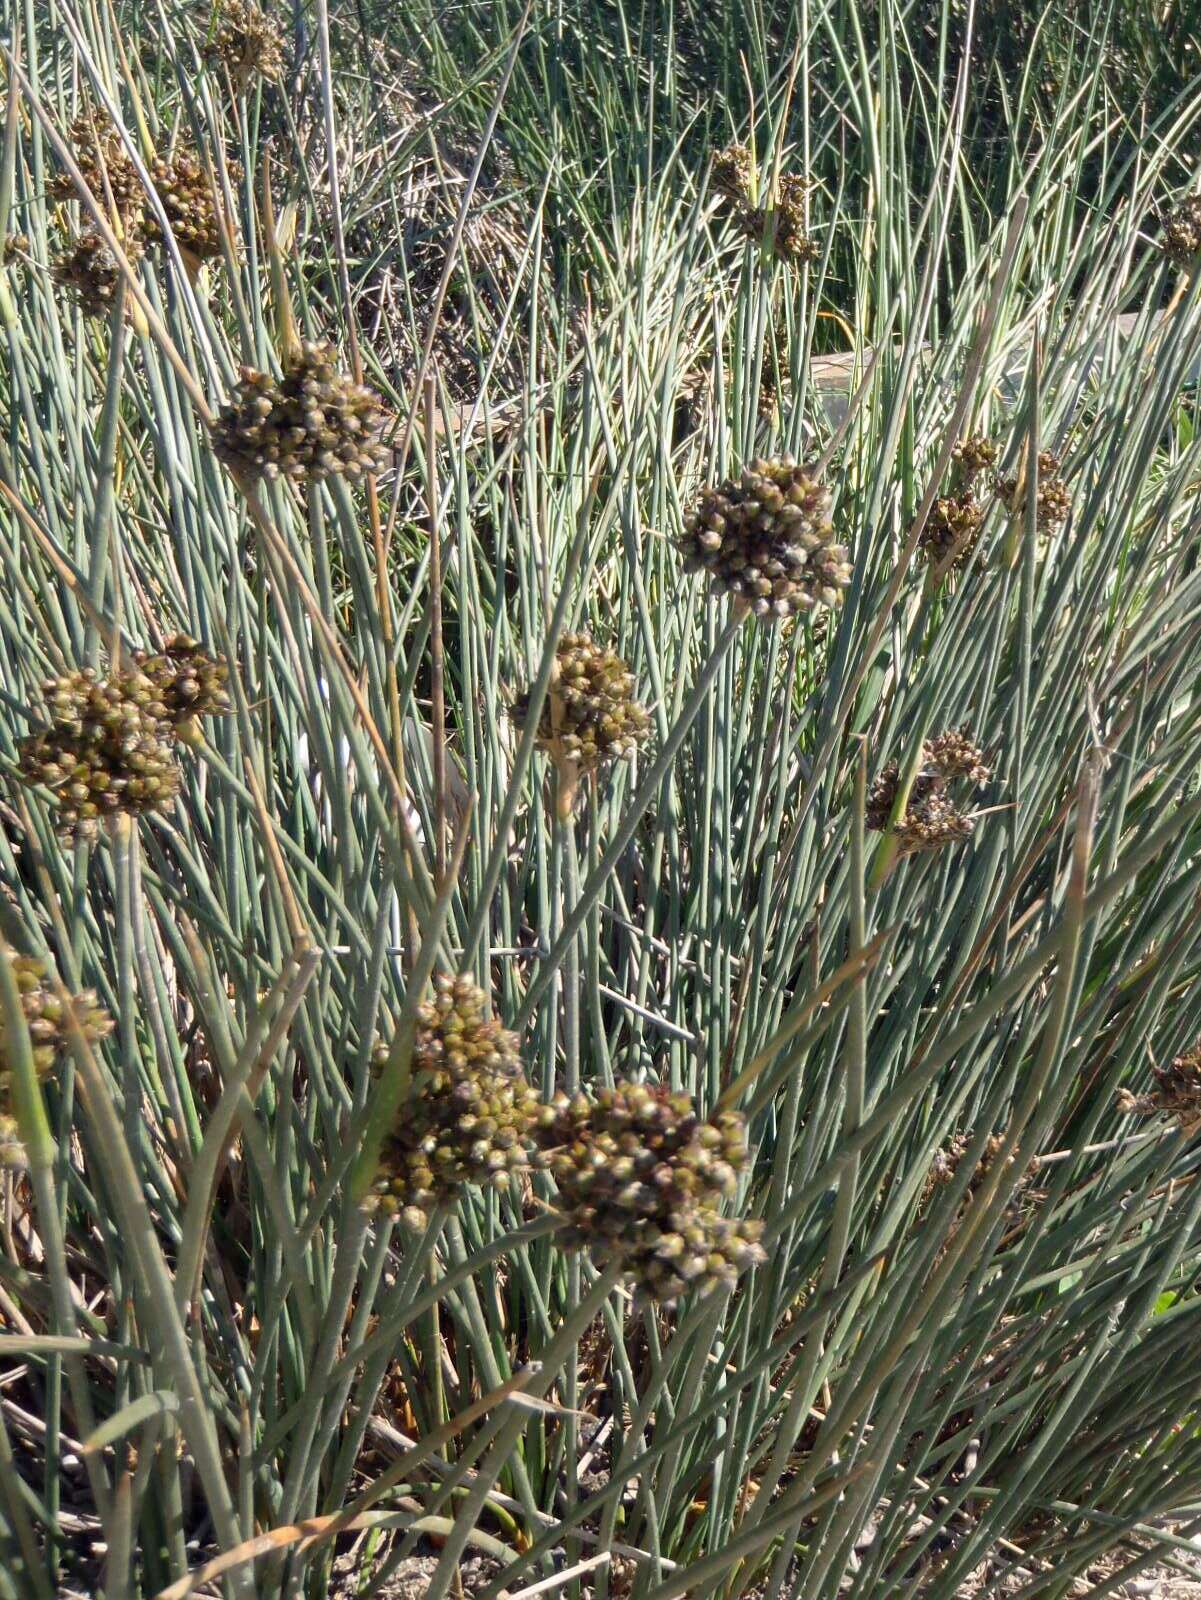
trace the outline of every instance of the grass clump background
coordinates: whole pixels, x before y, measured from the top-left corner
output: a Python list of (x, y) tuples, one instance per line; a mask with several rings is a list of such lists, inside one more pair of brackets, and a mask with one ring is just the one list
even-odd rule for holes
[(1179, 1560), (1201, 1528), (1201, 919), (1201, 499), (1197, 28), (1193, 9), (908, 3), (471, 5), (2, 3), (0, 685), (0, 1595), (29, 1596), (684, 1596), (1100, 1595)]

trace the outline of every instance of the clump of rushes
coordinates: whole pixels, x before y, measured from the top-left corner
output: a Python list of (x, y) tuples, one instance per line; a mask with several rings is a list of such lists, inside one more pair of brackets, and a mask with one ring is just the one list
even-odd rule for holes
[(1186, 196), (1162, 221), (1161, 248), (1165, 256), (1176, 265), (1187, 267), (1194, 263), (1201, 252), (1201, 195)]
[(384, 415), (378, 394), (338, 373), (333, 348), (323, 343), (305, 343), (294, 357), (286, 361), (281, 379), (248, 367), (241, 368), (241, 382), (217, 419), (213, 435), (214, 451), (227, 466), (253, 480), (286, 477), (296, 482), (338, 476), (355, 477), (382, 469), (387, 453), (379, 437)]
[[(524, 1076), (516, 1038), (490, 1014), (486, 995), (468, 978), (436, 974), (432, 999), (419, 1007), (411, 1065), (411, 1090), (382, 1146), (379, 1172), (367, 1206), (401, 1218), (411, 1227), (423, 1227), (433, 1206), (453, 1199), (462, 1184), (505, 1187), (513, 1175), (528, 1166), (528, 1143), (538, 1110), (538, 1097)], [(385, 1068), (389, 1051), (382, 1045), (375, 1051), (377, 1071)]]
[[(45, 1078), (68, 1045), (67, 1004), (47, 985), (48, 969), (45, 961), (29, 956), (13, 956), (12, 967), (31, 1041), (34, 1071), (39, 1079)], [(12, 1107), (12, 1066), (0, 1040), (0, 1167), (23, 1166), (25, 1157)], [(75, 1023), (85, 1040), (94, 1044), (112, 1031), (113, 1021), (101, 1005), (94, 991), (86, 990), (70, 998), (69, 1004)]]
[(117, 816), (169, 811), (182, 785), (174, 741), (155, 684), (139, 672), (119, 673), (103, 680), (90, 668), (47, 681), (43, 688), (48, 704), (49, 726), (25, 736), (18, 746), (19, 774), (27, 784), (44, 786), (52, 792), (60, 834), (68, 841), (96, 839), (101, 820)]
[(718, 589), (732, 593), (739, 608), (765, 619), (785, 617), (822, 605), (835, 606), (852, 575), (846, 548), (835, 540), (830, 516), (831, 492), (803, 466), (787, 455), (767, 460), (755, 459), (741, 474), (703, 492), (695, 508), (686, 516), (680, 544), (688, 570), (706, 573)]
[[(1063, 524), (1069, 514), (1071, 503), (1068, 489), (1060, 474), (1060, 461), (1057, 455), (1047, 450), (1038, 453), (1038, 480), (1036, 498), (1036, 522), (1039, 533), (1050, 533)], [(1017, 478), (998, 480), (997, 489), (1012, 517), (1020, 517), (1024, 512), (1026, 501), (1026, 482), (1024, 468)]]
[[(117, 130), (105, 120), (100, 122), (92, 113), (84, 113), (74, 120), (68, 132), (67, 141), (73, 158), (91, 194), (114, 211), (129, 232), (137, 222), (145, 206), (145, 191), (137, 170)], [(75, 185), (67, 172), (53, 174), (48, 184), (48, 193), (53, 200), (63, 202), (79, 198)]]
[(671, 1302), (687, 1292), (703, 1293), (731, 1284), (741, 1272), (763, 1259), (758, 1221), (725, 1217), (718, 1211), (722, 1199), (732, 1193), (748, 1159), (744, 1119), (732, 1111), (702, 1120), (688, 1096), (638, 1083), (620, 1082), (594, 1096), (559, 1094), (542, 1109), (536, 1136), (539, 1164), (555, 1178), (565, 1222), (562, 1240), (569, 1249), (588, 1249), (599, 1263), (617, 1263), (648, 1299)]
[(1162, 1114), (1176, 1117), (1183, 1130), (1190, 1131), (1201, 1123), (1201, 1042), (1162, 1067), (1152, 1067), (1156, 1086), (1150, 1093), (1137, 1096), (1126, 1090), (1118, 1090), (1118, 1104), (1122, 1111), (1139, 1115)]
[(247, 0), (216, 0), (207, 26), (203, 55), (211, 65), (226, 67), (237, 90), (244, 90), (257, 78), (272, 82), (280, 80), (284, 66), (284, 43), (280, 28), (268, 14)]
[[(201, 161), (192, 152), (181, 150), (168, 158), (157, 158), (152, 165), (152, 178), (172, 232), (186, 263), (195, 266), (221, 255), (223, 228), (213, 184)], [(155, 217), (147, 221), (148, 236), (161, 242), (162, 230)], [(231, 177), (236, 181), (239, 170), (231, 166)]]
[[(649, 712), (634, 696), (635, 678), (624, 659), (611, 650), (600, 646), (585, 632), (564, 633), (557, 646), (552, 677), (538, 725), (538, 745), (551, 756), (559, 781), (559, 810), (569, 816), (580, 777), (614, 761), (631, 758), (651, 732)], [(529, 714), (529, 696), (523, 693), (516, 701), (511, 714), (518, 726), (524, 726)]]
[(229, 667), (226, 661), (209, 653), (198, 641), (183, 633), (167, 638), (160, 652), (136, 651), (132, 657), (137, 670), (149, 680), (164, 711), (164, 719), (180, 742), (193, 746), (199, 739), (198, 719), (203, 716), (227, 714), (232, 708), (227, 689)]
[[(99, 235), (91, 231), (84, 231), (55, 260), (52, 267), (53, 279), (77, 302), (86, 317), (103, 317), (109, 313), (116, 299), (121, 280), (121, 270), (116, 257)], [(131, 234), (125, 242), (126, 255), (131, 262), (136, 262), (144, 252), (137, 234)]]
[(883, 768), (868, 794), (865, 816), (866, 826), (873, 831), (890, 832), (902, 854), (934, 849), (969, 838), (975, 830), (975, 819), (956, 804), (948, 788), (957, 781), (977, 786), (987, 781), (991, 771), (982, 753), (965, 729), (949, 731), (923, 743), (921, 762), (910, 787), (904, 811), (896, 822), (892, 822), (900, 791), (900, 774), (897, 762), (890, 762)]

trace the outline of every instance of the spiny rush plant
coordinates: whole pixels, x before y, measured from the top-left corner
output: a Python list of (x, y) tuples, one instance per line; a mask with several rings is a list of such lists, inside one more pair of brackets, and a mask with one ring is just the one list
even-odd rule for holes
[(427, 7), (2, 1), (5, 113), (0, 161), (2, 801), (0, 931), (0, 1595), (512, 1597), (1103, 1595), (1186, 1552), (1201, 1523), (1201, 917), (1201, 500), (1201, 275), (1191, 239), (1197, 98), (1130, 94), (1158, 56), (1128, 7), (1051, 28), (1029, 72), (973, 33), (972, 6), (835, 1)]

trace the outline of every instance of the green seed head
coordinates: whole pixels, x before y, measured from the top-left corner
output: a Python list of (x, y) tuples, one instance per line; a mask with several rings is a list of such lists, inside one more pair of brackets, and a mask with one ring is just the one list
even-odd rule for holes
[[(489, 1013), (486, 995), (467, 978), (437, 974), (432, 999), (419, 1008), (411, 1066), (412, 1088), (381, 1151), (381, 1166), (373, 1194), (374, 1206), (422, 1227), (432, 1206), (450, 1200), (463, 1184), (502, 1186), (527, 1166), (526, 1146), (537, 1114), (538, 1098), (524, 1076), (515, 1038)], [(387, 1049), (381, 1045), (376, 1052), (377, 1070), (386, 1069)]]
[[(538, 726), (538, 744), (557, 760), (570, 762), (583, 771), (593, 771), (610, 761), (630, 758), (650, 735), (650, 717), (644, 706), (634, 698), (634, 677), (624, 660), (613, 651), (599, 647), (586, 633), (563, 634), (557, 649), (554, 673)], [(514, 720), (521, 726), (528, 716), (528, 696), (522, 695), (513, 708)]]

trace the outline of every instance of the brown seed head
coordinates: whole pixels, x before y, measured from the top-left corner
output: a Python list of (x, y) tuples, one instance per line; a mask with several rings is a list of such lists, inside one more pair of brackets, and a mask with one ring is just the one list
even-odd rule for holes
[[(1050, 534), (1066, 520), (1071, 508), (1070, 494), (1060, 474), (1060, 460), (1053, 452), (1043, 451), (1038, 454), (1038, 478), (1036, 498), (1036, 519), (1038, 532)], [(1027, 499), (1027, 488), (1023, 474), (1016, 478), (998, 480), (998, 490), (1012, 517), (1024, 515)]]
[(247, 0), (216, 0), (206, 27), (203, 55), (210, 65), (226, 67), (237, 91), (245, 90), (257, 77), (275, 83), (282, 77), (284, 68), (284, 40), (279, 26), (266, 12)]
[(49, 788), (56, 809), (60, 834), (67, 840), (95, 838), (104, 817), (169, 811), (179, 791), (181, 778), (163, 704), (153, 683), (140, 672), (122, 672), (102, 680), (89, 668), (50, 681), (43, 686), (50, 718), (49, 726), (25, 736), (18, 745), (18, 770), (24, 782)]
[(680, 544), (687, 570), (705, 572), (716, 587), (742, 599), (756, 616), (769, 620), (838, 603), (852, 572), (845, 547), (835, 542), (830, 516), (830, 491), (789, 455), (767, 460), (755, 460), (739, 475), (703, 492), (694, 509), (686, 516)]
[[(70, 246), (55, 259), (52, 268), (53, 279), (76, 300), (85, 316), (100, 317), (107, 316), (114, 304), (121, 281), (121, 271), (116, 257), (99, 235), (86, 230), (76, 238)], [(124, 241), (125, 252), (130, 262), (137, 262), (144, 250), (139, 237), (132, 235)]]
[(133, 658), (138, 671), (150, 681), (165, 711), (165, 720), (184, 743), (193, 743), (198, 736), (197, 721), (203, 716), (227, 714), (232, 708), (227, 689), (229, 666), (224, 659), (212, 655), (196, 640), (182, 634), (169, 637), (160, 652), (136, 651)]
[(1175, 206), (1162, 221), (1161, 249), (1166, 257), (1175, 264), (1184, 267), (1191, 266), (1201, 252), (1201, 195), (1191, 195), (1186, 197)]
[(903, 813), (894, 824), (891, 819), (898, 800), (900, 780), (898, 764), (890, 761), (881, 771), (868, 793), (865, 815), (866, 826), (873, 831), (887, 831), (890, 827), (901, 854), (934, 849), (971, 837), (976, 821), (957, 806), (948, 792), (950, 784), (959, 779), (975, 786), (987, 781), (991, 772), (980, 749), (971, 741), (966, 729), (952, 730), (923, 743), (921, 763), (911, 785)]
[(970, 434), (958, 440), (952, 451), (952, 459), (958, 465), (964, 478), (969, 482), (977, 475), (994, 467), (998, 454), (997, 445), (984, 434)]
[[(132, 159), (128, 154), (120, 134), (103, 112), (82, 114), (71, 124), (66, 141), (88, 189), (97, 200), (113, 209), (128, 233), (134, 232), (145, 205), (145, 191)], [(47, 186), (50, 197), (60, 203), (80, 198), (75, 186), (67, 172), (53, 174)]]
[[(206, 169), (196, 154), (183, 148), (168, 158), (158, 158), (152, 163), (151, 174), (173, 236), (182, 253), (197, 263), (221, 256), (223, 228), (213, 184)], [(152, 241), (162, 243), (162, 230), (156, 218), (150, 215), (146, 223), (147, 235)], [(230, 167), (230, 181), (236, 183), (241, 170), (234, 162)]]
[[(69, 1029), (67, 1005), (47, 983), (48, 968), (42, 959), (18, 955), (12, 958), (12, 967), (31, 1041), (34, 1071), (39, 1078), (45, 1078), (67, 1048)], [(23, 1165), (24, 1157), (13, 1111), (12, 1094), (13, 1064), (0, 1040), (0, 1168)], [(113, 1022), (93, 991), (86, 990), (70, 998), (69, 1003), (74, 1022), (87, 1043), (95, 1043), (112, 1031)]]
[(955, 551), (955, 567), (963, 567), (972, 553), (985, 517), (985, 509), (969, 488), (960, 493), (935, 500), (919, 539), (919, 546), (927, 562), (933, 567), (939, 566)]
[(296, 482), (317, 481), (333, 476), (354, 477), (381, 470), (387, 455), (379, 437), (384, 416), (379, 396), (338, 373), (333, 349), (327, 344), (306, 343), (296, 358), (288, 362), (280, 380), (251, 368), (242, 368), (241, 381), (213, 428), (213, 447), (219, 459), (254, 480), (285, 476)]

